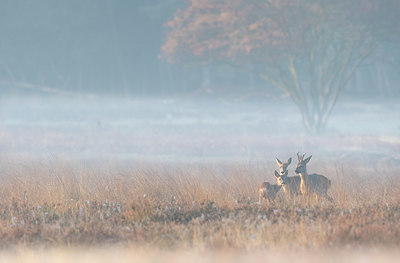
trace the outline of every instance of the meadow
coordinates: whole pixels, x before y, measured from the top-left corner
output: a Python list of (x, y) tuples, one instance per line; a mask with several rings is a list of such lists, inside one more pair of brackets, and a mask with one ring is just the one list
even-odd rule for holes
[(15, 160), (3, 158), (0, 191), (0, 249), (28, 248), (116, 246), (166, 250), (220, 250), (231, 249), (235, 251), (294, 251), (375, 247), (399, 249), (400, 241), (400, 177), (396, 166), (387, 165), (385, 169), (380, 171), (381, 166), (362, 169), (350, 163), (323, 164), (312, 167), (332, 180), (332, 186), (328, 193), (334, 198), (333, 204), (326, 201), (309, 203), (303, 200), (289, 201), (282, 190), (274, 203), (258, 204), (258, 185), (265, 180), (275, 184), (272, 172), (276, 167), (267, 165), (262, 160), (253, 163), (239, 162), (199, 162), (182, 164), (166, 163), (131, 163), (119, 162), (43, 160), (22, 164)]
[[(379, 261), (395, 262), (399, 255), (400, 233), (400, 184), (398, 103), (380, 104), (344, 102), (333, 114), (326, 135), (310, 136), (301, 131), (302, 125), (294, 107), (280, 108), (281, 101), (270, 104), (211, 101), (153, 100), (59, 100), (50, 98), (38, 100), (3, 100), (0, 127), (0, 262), (241, 262), (245, 261), (262, 262)], [(275, 203), (258, 204), (258, 186), (265, 181), (275, 184), (274, 170), (278, 169), (274, 156), (284, 159), (295, 156), (296, 151), (306, 151), (314, 156), (308, 167), (309, 172), (323, 174), (333, 182), (328, 192), (334, 202), (308, 203), (300, 199), (288, 200), (281, 189)], [(295, 162), (289, 166), (289, 176), (294, 176)]]

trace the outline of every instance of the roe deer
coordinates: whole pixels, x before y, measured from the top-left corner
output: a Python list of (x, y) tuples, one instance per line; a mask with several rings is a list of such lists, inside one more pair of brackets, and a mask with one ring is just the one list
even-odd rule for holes
[[(260, 185), (259, 190), (259, 203), (261, 203), (262, 199), (266, 199), (269, 201), (273, 201), (276, 197), (277, 192), (281, 189), (282, 185), (272, 185), (268, 182), (264, 182)], [(282, 163), (277, 157), (276, 161), (280, 168), (280, 172), (283, 173), (286, 171), (288, 166), (291, 162), (291, 158), (290, 157), (286, 163)]]
[(333, 200), (327, 193), (328, 188), (331, 186), (331, 181), (323, 175), (315, 174), (308, 174), (306, 166), (310, 160), (312, 156), (310, 156), (304, 160), (305, 154), (300, 156), (298, 152), (297, 154), (298, 160), (295, 172), (300, 175), (301, 181), (300, 186), (300, 190), (302, 195), (308, 197), (314, 196), (317, 200), (321, 196), (332, 202)]
[(276, 197), (277, 193), (278, 193), (282, 186), (278, 185), (273, 185), (267, 182), (264, 182), (260, 185), (259, 190), (259, 202), (261, 205), (262, 200), (265, 199), (269, 202), (273, 201)]
[(287, 169), (287, 168), (291, 163), (292, 158), (290, 158), (286, 161), (288, 162), (282, 163), (276, 156), (276, 161), (279, 167), (279, 170), (281, 171), (279, 171), (281, 175), (285, 173)]
[(301, 180), (300, 176), (296, 176), (290, 177), (288, 175), (288, 170), (286, 170), (286, 172), (282, 174), (280, 174), (276, 171), (275, 170), (275, 175), (277, 180), (277, 184), (281, 186), (286, 194), (292, 199), (296, 196), (300, 194), (300, 188)]

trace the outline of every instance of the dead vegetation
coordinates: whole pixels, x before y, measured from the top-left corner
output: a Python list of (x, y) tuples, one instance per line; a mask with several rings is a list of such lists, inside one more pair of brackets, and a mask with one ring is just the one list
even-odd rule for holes
[(275, 202), (269, 206), (258, 204), (258, 185), (266, 179), (274, 183), (273, 166), (267, 167), (261, 162), (257, 163), (159, 164), (128, 164), (120, 162), (71, 162), (54, 161), (18, 163), (12, 160), (3, 159), (1, 163), (0, 200), (0, 244), (2, 248), (17, 247), (33, 247), (125, 244), (137, 247), (156, 247), (162, 249), (216, 249), (220, 248), (239, 249), (310, 249), (373, 246), (397, 247), (400, 242), (400, 175), (393, 166), (378, 174), (372, 166), (366, 173), (347, 163), (321, 165), (320, 169), (333, 182), (329, 193), (334, 199), (333, 203), (326, 202), (308, 204), (298, 200), (294, 203), (286, 199), (282, 190)]

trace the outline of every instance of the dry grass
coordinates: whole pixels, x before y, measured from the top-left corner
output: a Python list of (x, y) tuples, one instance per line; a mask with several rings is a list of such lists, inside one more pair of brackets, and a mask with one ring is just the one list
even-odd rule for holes
[(325, 249), (349, 247), (381, 247), (398, 249), (400, 242), (400, 179), (398, 170), (387, 166), (380, 174), (373, 165), (367, 169), (358, 168), (349, 163), (326, 164), (314, 169), (328, 176), (333, 183), (329, 193), (335, 200), (333, 204), (327, 203), (309, 204), (299, 201), (295, 204), (287, 200), (282, 192), (272, 206), (257, 205), (259, 183), (266, 179), (273, 183), (274, 166), (268, 167), (262, 162), (255, 163), (159, 164), (128, 164), (120, 162), (64, 162), (57, 160), (19, 163), (4, 157), (1, 162), (0, 201), (0, 244), (2, 248), (24, 247), (95, 246), (111, 244), (132, 247), (184, 250), (224, 249), (247, 250), (278, 250)]

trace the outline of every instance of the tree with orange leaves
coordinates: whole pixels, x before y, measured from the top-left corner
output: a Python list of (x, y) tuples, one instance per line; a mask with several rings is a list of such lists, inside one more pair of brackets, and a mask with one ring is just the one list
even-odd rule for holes
[[(358, 68), (377, 47), (400, 35), (398, 14), (400, 14), (400, 1), (392, 0), (220, 0), (188, 0), (185, 8), (176, 11), (174, 18), (167, 23), (166, 41), (162, 49), (162, 56), (170, 62), (191, 62), (196, 61), (207, 62), (216, 61), (230, 64), (255, 73), (272, 85), (276, 86), (291, 97), (301, 113), (305, 127), (312, 133), (318, 133), (322, 131), (341, 92)], [(258, 65), (262, 70), (254, 70), (246, 67), (249, 62)]]

